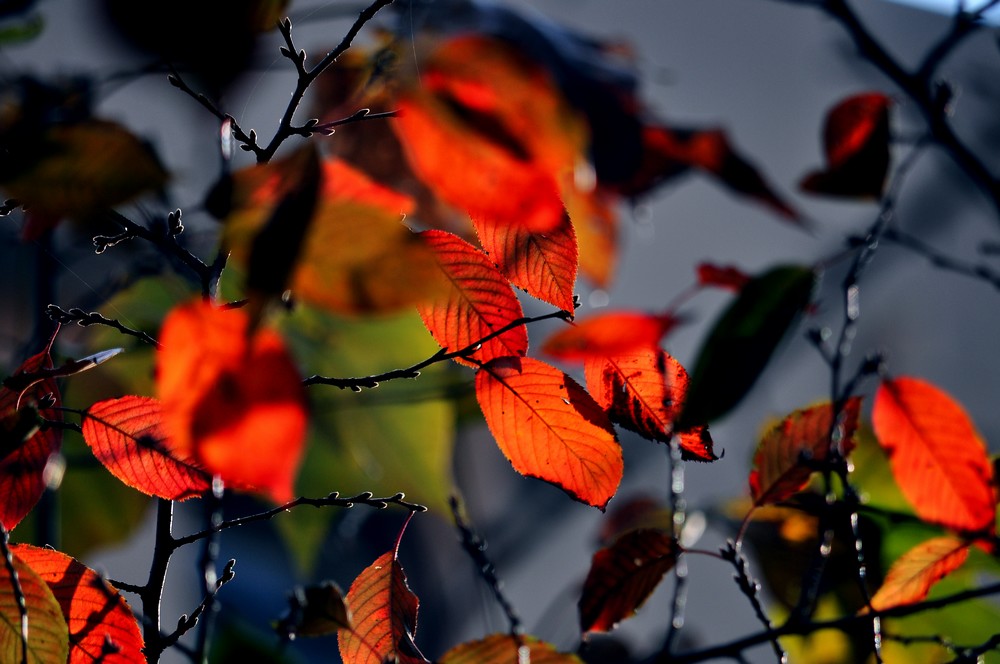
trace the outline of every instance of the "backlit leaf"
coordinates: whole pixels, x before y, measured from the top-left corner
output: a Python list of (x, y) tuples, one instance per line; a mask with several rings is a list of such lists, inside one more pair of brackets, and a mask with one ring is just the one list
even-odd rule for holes
[[(69, 651), (68, 628), (59, 604), (46, 582), (25, 562), (15, 555), (13, 561), (28, 614), (28, 664), (49, 664), (66, 662)], [(22, 663), (22, 622), (11, 575), (6, 564), (0, 564), (0, 662)]]
[(579, 273), (598, 288), (607, 288), (610, 284), (617, 268), (619, 242), (618, 219), (615, 207), (618, 200), (608, 192), (598, 188), (590, 192), (572, 192), (564, 195), (564, 202), (573, 225), (579, 248)]
[(443, 41), (420, 66), (420, 80), (406, 89), (399, 99), (400, 116), (393, 124), (416, 172), (445, 201), (488, 223), (545, 232), (562, 224), (563, 206), (560, 194), (560, 174), (572, 173), (581, 157), (586, 135), (584, 126), (564, 100), (543, 69), (502, 40), (466, 35)]
[(848, 97), (837, 104), (827, 113), (823, 135), (826, 169), (807, 174), (799, 184), (802, 189), (809, 192), (837, 196), (879, 198), (882, 193), (890, 161), (890, 124), (889, 111), (892, 101), (887, 95), (875, 91)]
[(417, 650), (413, 642), (417, 625), (418, 598), (409, 590), (403, 569), (397, 560), (394, 551), (382, 555), (360, 574), (351, 585), (347, 595), (347, 603), (354, 616), (354, 630), (338, 632), (338, 644), (341, 657), (346, 664), (383, 664), (386, 660), (402, 664), (414, 664), (427, 661)]
[[(60, 428), (40, 429), (38, 415), (54, 420), (61, 420), (61, 413), (57, 409), (61, 404), (59, 390), (53, 377), (38, 382), (32, 381), (30, 387), (23, 391), (0, 387), (0, 497), (0, 522), (11, 531), (35, 505), (46, 488), (45, 470), (50, 457), (60, 451), (62, 435)], [(11, 378), (16, 379), (22, 375), (29, 375), (44, 369), (52, 369), (52, 362), (48, 347), (23, 363)], [(52, 395), (53, 401), (46, 402), (47, 395)]]
[(653, 592), (664, 576), (675, 564), (678, 551), (671, 537), (660, 530), (640, 529), (627, 532), (616, 540), (611, 546), (600, 550), (594, 555), (578, 606), (582, 631), (609, 631), (622, 620), (632, 616)]
[[(448, 283), (446, 291), (429, 302), (418, 305), (418, 310), (425, 324), (439, 344), (450, 351), (464, 348), (523, 316), (520, 304), (509, 284), (483, 253), (455, 235), (437, 230), (429, 230), (421, 234), (431, 249)], [(522, 325), (484, 343), (482, 349), (469, 356), (481, 362), (504, 356), (523, 356), (527, 350), (528, 342), (526, 328)], [(455, 358), (460, 363), (474, 365), (463, 358)]]
[(701, 349), (693, 372), (686, 405), (680, 419), (681, 428), (701, 424), (722, 417), (738, 404), (753, 385), (783, 338), (810, 301), (815, 278), (811, 269), (799, 266), (780, 266), (770, 270), (748, 282), (735, 300), (717, 321)]
[(582, 660), (576, 655), (558, 652), (555, 647), (530, 636), (515, 637), (508, 634), (493, 634), (482, 639), (465, 643), (455, 647), (446, 652), (439, 661), (439, 664), (522, 664), (527, 661), (533, 664), (582, 664)]
[[(613, 422), (650, 440), (669, 442), (674, 431), (674, 421), (679, 414), (685, 399), (688, 383), (688, 373), (677, 360), (660, 349), (642, 348), (608, 357), (589, 357), (584, 366), (587, 388), (599, 405), (605, 409)], [(688, 459), (704, 461), (716, 460), (707, 427), (697, 426), (677, 433), (683, 456)]]
[(476, 378), (476, 394), (487, 423), (501, 450), (519, 473), (544, 480), (561, 488), (576, 499), (603, 510), (617, 489), (623, 473), (622, 453), (611, 424), (603, 410), (573, 379), (552, 366), (531, 358), (499, 358), (481, 367)]
[(533, 296), (566, 311), (573, 311), (573, 297), (579, 258), (575, 232), (568, 216), (563, 215), (562, 220), (555, 228), (545, 232), (535, 232), (521, 226), (498, 224), (481, 217), (473, 217), (473, 223), (483, 248), (499, 269), (511, 282)]
[(922, 519), (958, 530), (975, 531), (994, 528), (995, 501), (992, 485), (992, 469), (982, 440), (964, 409), (947, 394), (935, 386), (920, 379), (903, 377), (883, 382), (877, 392), (873, 406), (872, 421), (878, 440), (889, 456), (893, 474), (902, 491)]
[(621, 354), (658, 347), (662, 337), (679, 322), (672, 315), (627, 311), (612, 311), (577, 321), (553, 335), (544, 344), (542, 350), (549, 355), (564, 360), (583, 360)]
[(202, 469), (175, 456), (163, 431), (160, 401), (152, 398), (137, 396), (127, 396), (96, 403), (88, 409), (82, 423), (84, 438), (98, 460), (116, 477), (127, 485), (149, 495), (171, 500), (180, 500), (204, 494), (211, 489), (211, 476)]
[[(832, 406), (827, 403), (793, 412), (769, 430), (760, 440), (755, 451), (752, 470), (749, 477), (751, 495), (758, 506), (782, 501), (805, 488), (814, 469), (806, 461), (822, 462), (828, 459), (831, 442)], [(854, 447), (854, 433), (857, 428), (860, 403), (860, 397), (853, 397), (844, 404), (836, 433), (841, 454), (846, 457)]]
[(241, 310), (225, 311), (199, 299), (176, 307), (168, 316), (159, 335), (163, 348), (157, 353), (157, 387), (163, 410), (163, 428), (177, 457), (190, 460), (235, 486), (254, 486), (280, 503), (290, 499), (307, 428), (306, 402), (301, 380), (281, 338), (271, 329), (248, 330), (248, 316)]
[(920, 601), (925, 598), (933, 585), (963, 564), (969, 553), (969, 543), (950, 536), (943, 536), (928, 540), (918, 545), (906, 553), (892, 564), (880, 588), (871, 599), (872, 608), (879, 611)]
[(24, 545), (17, 545), (12, 548), (16, 556), (30, 566), (48, 585), (58, 603), (69, 629), (69, 664), (129, 664), (143, 660), (143, 639), (137, 622), (129, 605), (115, 588), (91, 569), (63, 553), (50, 549)]

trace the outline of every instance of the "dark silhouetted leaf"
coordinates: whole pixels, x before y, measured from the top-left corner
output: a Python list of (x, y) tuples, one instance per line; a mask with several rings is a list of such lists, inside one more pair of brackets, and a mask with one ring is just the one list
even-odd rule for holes
[(943, 536), (928, 540), (914, 547), (893, 563), (888, 572), (882, 585), (871, 599), (872, 608), (879, 611), (920, 601), (925, 598), (933, 585), (953, 571), (962, 566), (969, 554), (969, 543), (950, 536)]
[(288, 615), (279, 622), (277, 629), (282, 636), (293, 638), (300, 636), (323, 636), (335, 633), (341, 630), (353, 630), (352, 614), (346, 604), (346, 600), (339, 586), (330, 580), (316, 585), (296, 589), (290, 600), (291, 609)]
[(750, 281), (751, 277), (734, 266), (720, 266), (704, 262), (697, 265), (697, 275), (699, 286), (712, 286), (738, 292)]
[(922, 519), (957, 530), (976, 531), (994, 529), (995, 509), (992, 468), (983, 442), (965, 410), (947, 394), (932, 384), (915, 378), (902, 377), (883, 382), (876, 394), (872, 415), (872, 423), (879, 442), (888, 454), (893, 474), (901, 490)]
[(573, 379), (552, 366), (531, 358), (500, 358), (483, 366), (476, 376), (476, 394), (487, 423), (501, 450), (519, 473), (547, 481), (561, 488), (579, 501), (603, 509), (617, 490), (623, 471), (622, 453), (610, 421), (602, 408)]
[(581, 631), (609, 631), (622, 620), (632, 616), (653, 592), (664, 576), (674, 566), (678, 552), (674, 542), (665, 532), (649, 529), (640, 529), (625, 533), (609, 547), (600, 550), (594, 555), (579, 604)]
[(799, 266), (780, 266), (772, 269), (748, 282), (739, 295), (715, 324), (699, 353), (692, 375), (686, 404), (679, 422), (680, 429), (701, 424), (723, 416), (736, 406), (753, 385), (789, 329), (810, 302), (815, 276), (811, 269)]
[(130, 664), (143, 660), (143, 639), (137, 622), (129, 605), (114, 587), (89, 568), (63, 553), (50, 549), (17, 544), (13, 549), (15, 555), (27, 564), (47, 583), (59, 605), (69, 629), (69, 664)]

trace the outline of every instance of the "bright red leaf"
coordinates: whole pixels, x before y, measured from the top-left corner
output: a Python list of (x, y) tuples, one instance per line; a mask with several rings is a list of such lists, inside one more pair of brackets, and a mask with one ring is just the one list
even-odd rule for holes
[(614, 311), (597, 315), (578, 321), (551, 336), (544, 344), (542, 350), (549, 355), (564, 360), (579, 360), (623, 354), (658, 347), (662, 337), (678, 324), (678, 319), (669, 314), (653, 314), (629, 311)]
[(204, 494), (211, 489), (211, 476), (203, 469), (175, 456), (163, 431), (160, 401), (152, 398), (137, 396), (127, 396), (96, 403), (88, 409), (82, 424), (84, 438), (98, 460), (116, 477), (127, 485), (149, 495), (170, 500), (180, 500)]
[(969, 552), (969, 543), (950, 536), (943, 536), (928, 540), (916, 546), (908, 551), (892, 564), (880, 588), (871, 599), (872, 608), (879, 611), (920, 601), (926, 597), (931, 587), (938, 581), (961, 566), (965, 561)]
[(521, 664), (526, 661), (532, 664), (582, 664), (582, 660), (574, 654), (561, 653), (553, 646), (530, 636), (515, 637), (508, 634), (493, 634), (482, 639), (465, 643), (451, 649), (439, 660), (437, 664)]
[[(437, 230), (429, 230), (421, 234), (431, 249), (449, 285), (442, 295), (417, 307), (425, 324), (439, 344), (450, 351), (464, 348), (523, 316), (520, 304), (509, 284), (482, 252), (453, 234)], [(502, 356), (522, 356), (527, 352), (528, 342), (526, 329), (522, 324), (482, 344), (482, 348), (470, 356), (481, 363)], [(472, 366), (466, 359), (455, 358), (458, 362)]]
[(623, 473), (622, 453), (611, 423), (603, 410), (578, 383), (558, 369), (534, 358), (498, 358), (487, 364), (477, 373), (476, 384), (477, 397), (487, 423), (501, 450), (519, 473), (555, 484), (578, 500), (603, 510), (617, 489)]
[[(805, 459), (821, 462), (828, 458), (831, 444), (832, 404), (826, 403), (791, 413), (764, 434), (757, 446), (749, 479), (751, 495), (756, 506), (780, 502), (805, 488), (814, 469), (805, 463)], [(839, 438), (840, 452), (846, 456), (855, 446), (854, 434), (858, 425), (860, 397), (852, 397), (844, 405), (836, 434)]]
[(827, 165), (825, 169), (808, 174), (799, 185), (802, 189), (809, 192), (838, 196), (880, 198), (883, 189), (890, 161), (890, 126), (889, 109), (892, 103), (889, 97), (881, 93), (872, 92), (855, 95), (843, 100), (831, 109), (826, 117), (823, 136), (824, 149)]
[[(669, 442), (674, 431), (674, 421), (679, 414), (684, 401), (688, 383), (688, 373), (677, 360), (660, 349), (640, 348), (630, 352), (607, 357), (592, 356), (586, 359), (584, 367), (587, 388), (599, 405), (605, 409), (613, 422), (650, 440)], [(678, 442), (686, 459), (712, 461), (717, 458), (713, 453), (711, 437), (706, 426), (697, 426), (678, 433)]]
[(499, 269), (511, 282), (533, 296), (566, 311), (574, 311), (573, 297), (579, 258), (575, 232), (568, 216), (564, 215), (558, 226), (544, 233), (532, 231), (523, 227), (495, 223), (481, 217), (473, 217), (473, 223), (483, 248)]
[(614, 544), (595, 553), (578, 605), (582, 631), (609, 631), (621, 621), (633, 615), (653, 592), (664, 576), (675, 564), (678, 551), (674, 541), (664, 532), (651, 529), (640, 529), (628, 532), (617, 539)]
[[(28, 638), (28, 663), (33, 664), (46, 664), (67, 662), (69, 647), (67, 624), (56, 598), (45, 581), (27, 563), (15, 555), (13, 560), (28, 616), (27, 634)], [(0, 561), (0, 662), (22, 663), (22, 620), (12, 579), (8, 566)]]
[(964, 409), (942, 390), (922, 380), (907, 377), (884, 381), (877, 391), (873, 407), (872, 422), (878, 440), (888, 455), (893, 474), (900, 488), (922, 519), (958, 530), (977, 531), (994, 529), (995, 502), (992, 484), (992, 469), (982, 440)]
[(418, 651), (412, 640), (416, 631), (417, 621), (418, 599), (410, 590), (407, 584), (405, 574), (394, 553), (390, 551), (382, 555), (360, 574), (351, 585), (347, 595), (347, 603), (353, 615), (354, 630), (338, 632), (338, 644), (341, 657), (345, 664), (382, 664), (388, 660), (402, 664), (414, 664), (427, 661)]
[(129, 605), (114, 587), (89, 568), (63, 553), (50, 549), (24, 545), (17, 545), (12, 548), (15, 554), (47, 583), (58, 603), (69, 629), (69, 664), (129, 664), (144, 660), (143, 641), (139, 626)]
[(178, 306), (168, 316), (159, 335), (163, 347), (157, 354), (157, 387), (163, 410), (163, 426), (176, 456), (193, 462), (235, 486), (252, 486), (269, 494), (277, 503), (291, 499), (296, 470), (302, 453), (307, 424), (306, 401), (300, 377), (280, 337), (270, 329), (249, 330), (247, 316), (240, 310), (224, 310), (200, 300)]
[[(35, 505), (46, 488), (45, 470), (51, 456), (59, 452), (62, 438), (61, 430), (57, 428), (43, 430), (38, 427), (38, 414), (52, 420), (61, 420), (60, 412), (54, 409), (61, 405), (58, 387), (53, 377), (32, 383), (24, 390), (0, 387), (0, 476), (0, 521), (9, 530), (13, 529)], [(15, 381), (21, 376), (52, 368), (53, 364), (49, 351), (50, 347), (25, 361), (7, 382)], [(45, 401), (48, 394), (53, 396), (51, 402)]]
[(738, 292), (750, 281), (751, 277), (739, 269), (733, 266), (720, 266), (705, 262), (697, 264), (697, 275), (699, 286), (712, 286)]

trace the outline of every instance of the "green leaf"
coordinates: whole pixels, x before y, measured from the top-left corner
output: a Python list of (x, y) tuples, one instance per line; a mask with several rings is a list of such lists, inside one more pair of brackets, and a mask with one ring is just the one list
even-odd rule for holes
[(809, 303), (816, 276), (810, 268), (799, 266), (779, 266), (751, 280), (717, 322), (702, 348), (692, 373), (686, 404), (677, 426), (681, 430), (720, 418), (737, 405), (752, 387), (789, 329)]
[(0, 27), (0, 46), (11, 46), (25, 43), (34, 39), (42, 33), (45, 23), (42, 14), (32, 13), (19, 20), (13, 21)]

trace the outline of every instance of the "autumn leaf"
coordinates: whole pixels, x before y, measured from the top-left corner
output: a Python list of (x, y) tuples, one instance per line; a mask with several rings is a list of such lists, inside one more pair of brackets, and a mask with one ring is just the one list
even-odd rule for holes
[(296, 588), (290, 599), (291, 608), (288, 614), (277, 624), (276, 629), (284, 638), (293, 639), (299, 636), (323, 636), (332, 634), (342, 630), (353, 630), (353, 619), (345, 597), (337, 584), (331, 581), (324, 581), (316, 585)]
[[(45, 470), (50, 458), (61, 449), (62, 433), (58, 427), (41, 429), (39, 416), (56, 421), (61, 420), (59, 390), (54, 378), (48, 377), (40, 381), (31, 378), (26, 388), (16, 390), (0, 386), (0, 493), (4, 498), (0, 502), (0, 522), (11, 531), (37, 503), (46, 487)], [(36, 375), (40, 371), (52, 368), (51, 341), (45, 350), (27, 359), (5, 383), (17, 382), (20, 377)]]
[(644, 495), (639, 495), (622, 502), (616, 501), (615, 506), (609, 510), (601, 525), (599, 540), (603, 545), (609, 544), (626, 532), (638, 529), (652, 529), (667, 531), (672, 526), (673, 518), (670, 509), (666, 507), (660, 499)]
[(969, 543), (950, 536), (942, 536), (925, 541), (909, 550), (892, 564), (880, 588), (871, 599), (872, 610), (880, 611), (921, 601), (926, 597), (930, 589), (935, 583), (963, 565), (968, 556), (969, 550)]
[(703, 262), (698, 264), (697, 269), (698, 284), (702, 286), (712, 286), (738, 293), (752, 278), (739, 269), (733, 266), (719, 266), (711, 263)]
[(211, 489), (211, 477), (204, 469), (178, 458), (171, 451), (169, 442), (163, 432), (161, 405), (157, 399), (138, 396), (127, 396), (95, 403), (87, 411), (82, 421), (83, 437), (97, 458), (111, 473), (125, 484), (146, 494), (169, 500), (181, 500), (202, 495)]
[(583, 360), (623, 354), (658, 347), (662, 338), (680, 322), (671, 314), (653, 314), (636, 311), (612, 311), (577, 321), (553, 335), (544, 344), (541, 350), (551, 356), (563, 360)]
[(888, 455), (893, 474), (900, 488), (919, 516), (924, 520), (961, 531), (994, 531), (995, 502), (992, 484), (993, 474), (984, 443), (964, 409), (947, 394), (932, 384), (916, 378), (902, 377), (883, 382), (876, 393), (872, 415), (872, 423), (879, 442)]
[(588, 192), (571, 191), (564, 186), (564, 203), (572, 223), (578, 244), (579, 262), (579, 273), (598, 288), (607, 288), (611, 283), (618, 265), (619, 242), (619, 224), (616, 208), (618, 201), (617, 197), (600, 187)]
[(16, 556), (30, 567), (51, 589), (69, 629), (69, 664), (130, 664), (144, 659), (143, 640), (138, 624), (129, 605), (117, 590), (94, 571), (63, 553), (51, 549), (16, 544), (12, 549)]
[(823, 135), (826, 169), (807, 174), (800, 183), (800, 188), (807, 192), (836, 196), (881, 198), (890, 161), (890, 124), (889, 111), (892, 101), (887, 95), (875, 91), (847, 97), (832, 108), (826, 116)]
[(181, 305), (169, 313), (159, 336), (163, 347), (157, 354), (157, 388), (163, 411), (163, 428), (177, 457), (191, 461), (236, 486), (254, 486), (277, 502), (290, 500), (306, 432), (306, 400), (300, 377), (278, 334), (266, 328), (249, 333), (247, 315), (239, 310), (226, 311), (200, 300)]
[(678, 423), (681, 428), (705, 423), (723, 416), (739, 403), (756, 381), (783, 338), (810, 301), (815, 278), (812, 269), (799, 266), (779, 266), (751, 279), (716, 323), (700, 350), (692, 375), (687, 401)]
[[(13, 565), (29, 617), (26, 629), (28, 644), (27, 663), (32, 664), (47, 664), (67, 662), (69, 650), (69, 636), (66, 620), (56, 598), (46, 582), (24, 561), (14, 554)], [(6, 564), (0, 564), (0, 661), (15, 663), (25, 662), (22, 644), (22, 619), (10, 569)]]
[[(832, 406), (827, 403), (792, 412), (764, 434), (757, 446), (749, 479), (750, 490), (755, 506), (777, 503), (790, 497), (805, 488), (814, 469), (805, 461), (822, 462), (828, 459), (831, 444)], [(851, 397), (843, 406), (835, 435), (840, 453), (846, 457), (855, 446), (854, 433), (857, 429), (860, 404), (860, 397)]]
[(415, 664), (427, 661), (419, 652), (412, 640), (416, 631), (417, 621), (418, 599), (409, 589), (403, 569), (397, 560), (394, 550), (382, 555), (360, 574), (351, 585), (346, 600), (353, 614), (354, 628), (349, 631), (345, 630), (338, 633), (338, 643), (340, 655), (344, 662), (352, 664), (382, 664), (386, 661), (393, 661), (399, 664)]
[(574, 228), (565, 214), (557, 227), (545, 233), (534, 232), (522, 227), (493, 223), (483, 218), (473, 217), (473, 223), (484, 251), (494, 261), (501, 273), (515, 285), (531, 295), (566, 311), (574, 311), (573, 297), (579, 257)]
[(573, 654), (561, 653), (552, 645), (541, 641), (534, 637), (525, 635), (516, 637), (509, 634), (495, 634), (459, 645), (449, 650), (438, 660), (438, 664), (521, 664), (526, 661), (532, 664), (582, 664), (583, 660)]
[(666, 442), (676, 433), (684, 458), (702, 461), (716, 460), (712, 447), (712, 441), (706, 426), (697, 426), (681, 431), (675, 431), (674, 423), (684, 403), (688, 384), (688, 373), (677, 360), (660, 349), (640, 348), (631, 352), (605, 357), (594, 356), (587, 359), (584, 366), (586, 383), (589, 391), (600, 406), (606, 411), (613, 422), (650, 440)]
[(622, 453), (611, 424), (603, 410), (574, 380), (554, 367), (534, 358), (497, 358), (482, 367), (476, 376), (476, 394), (487, 423), (502, 452), (519, 473), (544, 480), (561, 488), (575, 499), (603, 510), (617, 489), (623, 473)]
[(560, 174), (571, 173), (582, 159), (586, 138), (585, 124), (563, 98), (544, 70), (506, 42), (479, 35), (465, 35), (442, 41), (420, 65), (420, 78), (404, 88), (398, 99), (400, 114), (393, 126), (417, 174), (441, 199), (489, 223), (504, 227), (515, 226), (534, 232), (552, 231), (561, 224), (564, 213), (560, 190)]
[[(450, 351), (465, 348), (523, 316), (520, 304), (509, 284), (483, 253), (455, 235), (437, 230), (428, 230), (421, 234), (431, 249), (448, 283), (446, 291), (428, 302), (419, 304), (417, 308), (425, 324), (439, 344)], [(526, 329), (522, 324), (482, 344), (482, 348), (469, 356), (481, 363), (503, 356), (522, 356), (526, 354), (528, 341)], [(464, 358), (456, 357), (457, 362), (471, 366), (476, 366)]]
[(621, 621), (633, 615), (653, 592), (664, 576), (675, 565), (678, 553), (676, 545), (669, 535), (659, 530), (639, 529), (625, 533), (609, 547), (600, 550), (594, 555), (578, 606), (582, 631), (609, 631)]

